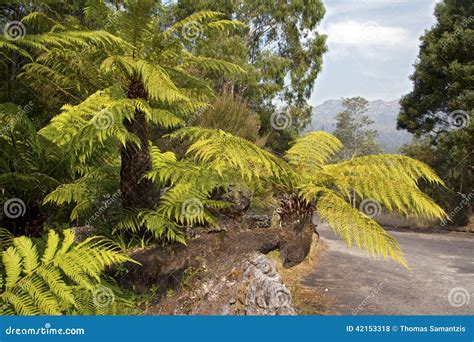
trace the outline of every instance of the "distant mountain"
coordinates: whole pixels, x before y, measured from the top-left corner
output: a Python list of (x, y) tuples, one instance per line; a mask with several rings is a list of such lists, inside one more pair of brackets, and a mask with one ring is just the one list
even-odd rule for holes
[[(410, 142), (412, 138), (411, 134), (404, 131), (398, 131), (396, 128), (397, 117), (400, 109), (399, 100), (390, 101), (377, 100), (373, 101), (369, 101), (367, 115), (375, 121), (370, 127), (377, 130), (379, 134), (378, 142), (382, 148), (388, 152), (394, 152), (404, 144)], [(342, 100), (338, 99), (332, 99), (326, 101), (313, 109), (312, 121), (305, 131), (312, 131), (323, 130), (329, 132), (334, 132), (336, 124), (335, 115), (343, 110)]]

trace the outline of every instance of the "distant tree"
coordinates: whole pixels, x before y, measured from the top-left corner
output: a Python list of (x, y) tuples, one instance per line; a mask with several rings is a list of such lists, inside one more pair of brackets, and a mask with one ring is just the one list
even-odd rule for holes
[[(474, 72), (474, 52), (472, 48), (474, 41), (474, 3), (470, 0), (444, 0), (435, 6), (436, 24), (422, 36), (419, 55), (415, 65), (415, 71), (411, 77), (413, 84), (413, 90), (402, 98), (400, 113), (398, 119), (398, 128), (406, 129), (421, 139), (404, 148), (402, 152), (426, 162), (441, 174), (449, 189), (439, 189), (435, 195), (449, 212), (458, 206), (473, 190), (474, 185), (472, 174), (474, 167), (474, 119), (474, 90), (473, 86)], [(460, 224), (467, 224), (470, 203), (463, 211), (463, 215), (457, 215), (451, 219)], [(427, 153), (436, 155), (427, 161)]]
[[(444, 0), (435, 6), (436, 24), (421, 37), (420, 51), (415, 65), (415, 72), (410, 76), (413, 83), (413, 90), (402, 98), (400, 114), (398, 120), (398, 127), (416, 134), (431, 134), (435, 140), (438, 135), (448, 131), (456, 124), (455, 120), (460, 120), (461, 111), (466, 111), (466, 116), (473, 114), (474, 100), (473, 82), (474, 72), (474, 52), (472, 48), (474, 41), (474, 2), (470, 0)], [(458, 121), (457, 125), (464, 124)]]
[[(307, 103), (314, 86), (316, 78), (322, 67), (322, 56), (327, 51), (325, 35), (318, 32), (317, 27), (326, 12), (321, 0), (294, 1), (212, 0), (179, 0), (169, 10), (171, 22), (182, 19), (198, 10), (212, 10), (225, 13), (228, 18), (236, 19), (246, 24), (248, 29), (243, 33), (237, 32), (233, 35), (227, 35), (217, 32), (211, 35), (201, 35), (190, 43), (190, 48), (197, 50), (198, 54), (229, 61), (237, 64), (248, 72), (237, 77), (230, 78), (217, 75), (209, 75), (218, 91), (234, 93), (246, 100), (250, 108), (259, 115), (261, 123), (260, 134), (265, 135), (270, 134), (266, 146), (281, 153), (289, 148), (289, 143), (311, 120), (312, 107)], [(290, 119), (281, 118), (282, 122), (288, 123), (284, 128), (279, 126), (275, 129), (275, 113), (282, 113)]]
[(344, 98), (343, 101), (344, 110), (336, 115), (336, 128), (333, 134), (343, 143), (344, 147), (339, 154), (339, 158), (344, 159), (349, 159), (353, 157), (374, 154), (382, 152), (380, 148), (375, 140), (378, 135), (377, 131), (368, 127), (375, 122), (368, 116), (364, 113), (367, 111), (368, 101), (361, 97), (354, 97), (352, 98)]
[(469, 129), (457, 130), (449, 134), (442, 134), (435, 145), (429, 136), (424, 136), (414, 139), (412, 143), (406, 145), (401, 148), (402, 153), (430, 165), (441, 175), (447, 186), (448, 187), (435, 187), (426, 185), (422, 188), (440, 203), (450, 215), (451, 223), (458, 225), (465, 225), (469, 223), (469, 217), (471, 213), (474, 183), (472, 175), (472, 167), (470, 170), (467, 165), (473, 156), (474, 136), (472, 125)]

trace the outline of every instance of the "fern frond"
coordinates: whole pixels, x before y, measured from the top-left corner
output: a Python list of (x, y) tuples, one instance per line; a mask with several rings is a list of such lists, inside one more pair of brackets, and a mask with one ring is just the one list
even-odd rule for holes
[(14, 246), (22, 258), (22, 265), (24, 273), (29, 273), (38, 266), (38, 255), (36, 247), (31, 240), (24, 236), (12, 239)]
[(60, 246), (57, 232), (50, 231), (42, 258), (39, 260), (36, 245), (27, 237), (14, 238), (11, 246), (1, 253), (4, 273), (1, 278), (6, 280), (0, 296), (0, 302), (5, 303), (9, 306), (7, 312), (25, 315), (35, 315), (40, 314), (55, 315), (74, 312), (81, 313), (76, 294), (80, 291), (94, 291), (101, 282), (101, 276), (106, 267), (115, 264), (133, 260), (120, 253), (118, 246), (111, 241), (100, 237), (93, 237), (74, 247), (74, 232), (66, 230)]
[(316, 209), (321, 218), (327, 221), (331, 228), (351, 247), (354, 242), (359, 249), (364, 249), (374, 256), (383, 256), (386, 260), (389, 256), (394, 260), (406, 267), (408, 266), (398, 245), (395, 239), (388, 234), (379, 224), (372, 219), (364, 215), (350, 205), (342, 198), (332, 191), (326, 190), (322, 194), (316, 203)]
[[(0, 252), (1, 252), (10, 246), (13, 242), (13, 240), (14, 236), (7, 230), (3, 228), (0, 228)], [(1, 288), (1, 283), (0, 286)]]
[(158, 64), (152, 64), (144, 60), (134, 60), (133, 58), (124, 56), (111, 56), (104, 60), (101, 66), (102, 70), (109, 73), (118, 72), (130, 79), (137, 79), (142, 82), (151, 100), (172, 103), (178, 101), (187, 101), (190, 99), (183, 94), (182, 94), (170, 78), (166, 70)]
[(230, 169), (239, 172), (244, 179), (251, 180), (255, 178), (266, 177), (278, 177), (285, 172), (286, 167), (283, 162), (268, 152), (261, 149), (249, 141), (220, 130), (207, 129), (198, 127), (188, 127), (177, 131), (170, 136), (177, 137), (187, 137), (195, 141), (187, 151), (186, 155), (194, 155), (195, 160), (201, 163), (204, 163), (221, 175)]
[(171, 28), (164, 32), (165, 37), (169, 37), (172, 33), (179, 32), (185, 25), (196, 22), (197, 23), (202, 23), (207, 20), (215, 20), (220, 19), (224, 17), (224, 13), (213, 11), (198, 11), (188, 16), (182, 20), (175, 23)]
[(5, 275), (5, 286), (7, 290), (13, 288), (19, 280), (21, 273), (22, 269), (21, 260), (22, 262), (21, 256), (15, 248), (12, 246), (2, 252), (2, 259), (3, 265), (5, 269), (6, 274)]
[[(426, 165), (409, 157), (398, 155), (373, 155), (354, 158), (341, 163), (324, 166), (321, 171), (321, 178), (329, 176), (332, 184), (338, 188), (343, 194), (350, 198), (350, 192), (355, 191), (360, 198), (370, 198), (378, 202), (390, 211), (397, 211), (407, 216), (413, 215), (439, 219), (445, 219), (446, 215), (442, 208), (438, 205), (419, 189), (418, 182), (422, 178), (429, 183), (443, 185), (442, 180)], [(317, 173), (313, 178), (318, 178)]]
[(286, 152), (285, 156), (289, 161), (290, 164), (301, 170), (316, 170), (329, 161), (331, 157), (335, 155), (342, 147), (341, 142), (335, 137), (328, 133), (321, 131), (317, 132), (311, 132), (302, 137), (296, 139), (296, 140), (292, 147)]

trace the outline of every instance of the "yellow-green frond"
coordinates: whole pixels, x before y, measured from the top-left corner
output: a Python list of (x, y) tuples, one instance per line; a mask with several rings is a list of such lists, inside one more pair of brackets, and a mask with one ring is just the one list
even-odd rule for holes
[(443, 185), (442, 181), (431, 168), (421, 162), (405, 156), (384, 154), (359, 157), (344, 162), (324, 166), (319, 174), (315, 173), (311, 178), (315, 181), (319, 179), (329, 179), (331, 183), (349, 199), (354, 191), (362, 199), (370, 198), (391, 211), (397, 211), (407, 216), (411, 215), (424, 216), (430, 218), (445, 219), (446, 215), (442, 208), (419, 189), (418, 183), (421, 178), (430, 183)]
[(398, 245), (395, 239), (391, 236), (376, 222), (372, 219), (366, 216), (350, 205), (342, 198), (333, 192), (328, 190), (323, 192), (317, 201), (316, 205), (316, 209), (321, 218), (327, 221), (330, 226), (347, 244), (350, 248), (354, 244), (360, 249), (364, 249), (374, 256), (381, 256), (386, 259), (389, 257), (406, 267), (408, 266)]
[(283, 162), (276, 157), (247, 140), (223, 131), (198, 127), (186, 127), (172, 134), (173, 136), (186, 137), (190, 138), (194, 142), (187, 151), (187, 155), (193, 155), (197, 162), (204, 163), (221, 175), (230, 170), (239, 172), (243, 178), (249, 180), (262, 177), (278, 177), (285, 172), (286, 168)]
[(1, 253), (1, 257), (3, 266), (0, 270), (4, 270), (0, 278), (5, 280), (0, 283), (0, 300), (7, 309), (3, 311), (11, 314), (32, 315), (57, 315), (65, 313), (81, 313), (76, 294), (80, 291), (87, 291), (91, 294), (101, 282), (101, 276), (105, 269), (111, 265), (132, 260), (121, 253), (118, 246), (111, 241), (100, 237), (93, 237), (78, 245), (74, 246), (74, 233), (69, 230), (64, 230), (64, 238), (60, 242), (57, 232), (49, 232), (42, 258), (38, 257), (37, 245), (30, 239), (26, 237), (13, 238), (13, 244)]
[(295, 166), (299, 170), (303, 171), (316, 170), (329, 161), (332, 156), (342, 148), (341, 142), (335, 137), (328, 133), (321, 131), (317, 132), (311, 132), (297, 139), (291, 148), (286, 152), (285, 156), (289, 161), (290, 164)]

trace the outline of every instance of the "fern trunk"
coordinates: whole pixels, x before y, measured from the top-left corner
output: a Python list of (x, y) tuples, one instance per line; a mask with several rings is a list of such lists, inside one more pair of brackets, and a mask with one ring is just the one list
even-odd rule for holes
[(248, 229), (243, 218), (226, 219), (226, 225), (232, 228), (225, 232), (216, 234), (206, 234), (187, 241), (187, 245), (176, 244), (137, 250), (131, 253), (130, 257), (142, 265), (130, 263), (126, 265), (127, 271), (119, 280), (121, 286), (140, 292), (149, 291), (150, 286), (157, 286), (158, 293), (163, 293), (169, 289), (175, 289), (182, 285), (181, 281), (186, 269), (190, 267), (198, 269), (204, 264), (211, 268), (213, 264), (230, 262), (252, 252), (268, 253), (274, 250), (280, 250), (280, 258), (285, 268), (293, 267), (304, 261), (310, 250), (314, 233), (310, 211), (298, 220), (295, 215), (285, 216), (280, 227)]
[[(137, 110), (132, 121), (125, 120), (124, 124), (127, 130), (137, 136), (140, 141), (140, 147), (133, 144), (129, 144), (121, 148), (121, 186), (122, 206), (126, 208), (153, 208), (159, 199), (159, 195), (156, 187), (151, 180), (143, 178), (144, 174), (152, 169), (149, 145), (149, 127), (144, 113)], [(129, 98), (142, 98), (146, 99), (146, 92), (142, 83), (138, 81), (133, 81), (130, 86), (127, 94)]]

